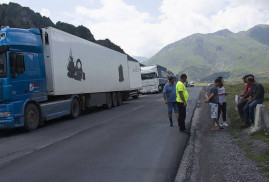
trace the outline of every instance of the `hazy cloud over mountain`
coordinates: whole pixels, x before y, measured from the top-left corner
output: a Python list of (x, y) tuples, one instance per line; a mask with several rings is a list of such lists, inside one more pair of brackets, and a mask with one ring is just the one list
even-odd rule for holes
[[(109, 38), (114, 42), (122, 47), (132, 55), (140, 55), (150, 57), (163, 47), (168, 44), (175, 41), (197, 32), (204, 33), (208, 33), (227, 28), (228, 29), (235, 32), (246, 30), (257, 24), (269, 24), (269, 0), (150, 0), (146, 1), (140, 0), (135, 1), (127, 0), (83, 0), (75, 2), (70, 0), (54, 0), (53, 3), (47, 3), (47, 1), (41, 0), (30, 1), (28, 0), (13, 0), (16, 2), (31, 8), (45, 16), (49, 16), (55, 22), (59, 20), (78, 25), (82, 24), (88, 27), (93, 33), (97, 39)], [(7, 0), (0, 0), (0, 3), (7, 3)]]

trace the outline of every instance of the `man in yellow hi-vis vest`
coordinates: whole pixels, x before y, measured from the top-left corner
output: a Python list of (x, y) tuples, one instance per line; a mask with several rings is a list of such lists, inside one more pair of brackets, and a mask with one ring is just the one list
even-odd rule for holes
[(182, 74), (179, 81), (177, 82), (176, 89), (177, 98), (178, 112), (178, 123), (180, 130), (180, 131), (184, 132), (188, 134), (191, 132), (187, 131), (186, 130), (185, 122), (186, 116), (186, 111), (187, 103), (189, 96), (188, 92), (184, 84), (185, 83), (187, 79), (187, 75), (186, 74)]

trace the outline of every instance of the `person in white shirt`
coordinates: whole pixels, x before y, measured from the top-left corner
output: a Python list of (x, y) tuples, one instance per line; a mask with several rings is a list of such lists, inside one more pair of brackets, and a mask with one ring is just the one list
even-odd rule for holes
[(228, 95), (228, 94), (225, 90), (225, 89), (223, 85), (223, 80), (222, 82), (218, 88), (219, 101), (218, 112), (218, 121), (220, 118), (221, 112), (222, 114), (222, 118), (223, 122), (222, 122), (221, 126), (228, 126), (228, 125), (226, 121), (226, 110), (227, 106), (226, 101), (226, 95)]

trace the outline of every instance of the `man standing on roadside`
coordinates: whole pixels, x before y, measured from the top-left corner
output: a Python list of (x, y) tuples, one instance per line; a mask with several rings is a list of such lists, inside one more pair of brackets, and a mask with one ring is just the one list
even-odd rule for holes
[(178, 108), (176, 100), (176, 87), (175, 78), (171, 76), (170, 78), (169, 76), (169, 81), (164, 87), (163, 92), (163, 96), (165, 103), (166, 105), (167, 103), (168, 111), (168, 117), (170, 121), (170, 125), (172, 128), (173, 124), (172, 118), (173, 108), (175, 113), (177, 118), (178, 118)]
[[(206, 99), (205, 103), (209, 103), (210, 110), (212, 122), (211, 129), (212, 131), (217, 130), (221, 130), (221, 128), (219, 124), (218, 117), (218, 105), (219, 101), (218, 88), (221, 84), (222, 82), (221, 78), (217, 78), (213, 84), (208, 87), (208, 90), (206, 94)], [(216, 128), (215, 129), (215, 125), (216, 123), (218, 127)]]
[(182, 74), (179, 81), (178, 81), (176, 86), (177, 102), (179, 112), (178, 113), (178, 124), (180, 128), (180, 131), (185, 132), (188, 134), (191, 132), (186, 131), (185, 121), (186, 117), (186, 111), (187, 103), (189, 96), (188, 92), (184, 84), (185, 83), (187, 79), (187, 75), (186, 74)]
[(250, 96), (248, 100), (246, 105), (243, 110), (244, 112), (244, 118), (245, 126), (243, 127), (247, 127), (251, 124), (250, 123), (254, 122), (254, 110), (257, 105), (258, 104), (262, 104), (264, 100), (264, 88), (262, 84), (258, 83), (251, 77), (249, 77), (248, 80), (248, 84), (250, 84), (251, 88), (250, 92)]

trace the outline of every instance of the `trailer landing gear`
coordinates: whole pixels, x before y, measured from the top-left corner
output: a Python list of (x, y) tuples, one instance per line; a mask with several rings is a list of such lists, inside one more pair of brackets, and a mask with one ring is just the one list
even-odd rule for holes
[(106, 96), (106, 104), (104, 105), (106, 109), (111, 109), (112, 107), (112, 97), (110, 93), (107, 93)]
[(122, 105), (123, 99), (122, 100), (122, 95), (119, 91), (117, 94), (118, 106)]
[(118, 105), (117, 99), (118, 101), (117, 95), (114, 91), (112, 94), (112, 106), (115, 107)]

